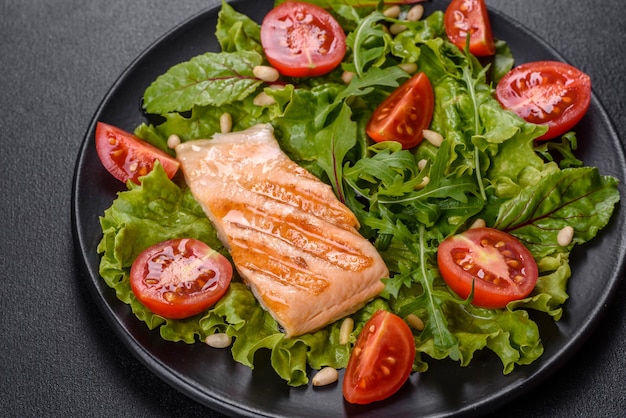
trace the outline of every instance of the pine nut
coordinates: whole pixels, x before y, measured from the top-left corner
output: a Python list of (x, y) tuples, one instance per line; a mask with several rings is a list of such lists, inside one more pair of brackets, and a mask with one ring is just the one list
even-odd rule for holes
[(210, 346), (214, 348), (225, 348), (230, 346), (232, 342), (232, 338), (228, 334), (224, 333), (217, 333), (209, 335), (205, 338), (205, 343)]
[(442, 143), (444, 139), (442, 135), (439, 133), (428, 129), (424, 129), (422, 133), (423, 133), (424, 138), (433, 145), (437, 147), (439, 147)]
[(227, 133), (231, 132), (232, 128), (232, 118), (231, 114), (226, 112), (227, 113), (223, 113), (220, 117), (220, 127), (221, 133)]
[(421, 182), (416, 186), (414, 187), (417, 189), (422, 189), (426, 187), (429, 183), (430, 180), (428, 176), (424, 176)]
[(331, 367), (324, 367), (318, 372), (313, 376), (312, 381), (313, 386), (323, 386), (331, 384), (338, 380), (338, 371)]
[(424, 13), (424, 9), (423, 5), (419, 4), (417, 4), (410, 8), (408, 12), (407, 13), (406, 20), (409, 21), (418, 21), (423, 17)]
[(428, 163), (429, 162), (425, 159), (420, 159), (417, 164), (417, 166), (420, 171), (424, 169)]
[(342, 74), (342, 80), (345, 84), (349, 84), (352, 80), (356, 73), (348, 71), (344, 71)]
[(401, 12), (401, 9), (399, 5), (394, 5), (384, 10), (383, 13), (385, 17), (394, 18), (398, 18)]
[(472, 223), (472, 225), (468, 228), (471, 229), (482, 228), (486, 227), (486, 223), (484, 219), (478, 218)]
[(414, 314), (409, 314), (406, 319), (409, 326), (419, 331), (423, 330), (425, 325), (421, 318)]
[(275, 68), (268, 66), (258, 65), (253, 68), (253, 74), (259, 79), (266, 82), (273, 82), (279, 79), (279, 72)]
[(574, 230), (572, 226), (565, 226), (564, 228), (560, 230), (557, 236), (557, 241), (560, 246), (567, 246), (572, 242), (574, 234)]
[(179, 136), (175, 134), (173, 134), (169, 136), (167, 140), (167, 144), (170, 149), (173, 149), (182, 142)]
[(397, 66), (401, 68), (401, 69), (410, 74), (412, 74), (416, 72), (417, 70), (417, 64), (413, 62), (409, 63), (402, 63)]
[(264, 92), (260, 92), (253, 100), (253, 104), (257, 106), (269, 106), (275, 103), (275, 99), (271, 96)]
[(354, 322), (352, 318), (348, 317), (346, 317), (343, 321), (341, 325), (340, 330), (339, 342), (342, 346), (348, 343), (350, 338), (350, 334), (351, 334), (354, 328)]
[(389, 30), (392, 35), (396, 35), (402, 32), (408, 28), (404, 25), (397, 23), (393, 23), (389, 28)]

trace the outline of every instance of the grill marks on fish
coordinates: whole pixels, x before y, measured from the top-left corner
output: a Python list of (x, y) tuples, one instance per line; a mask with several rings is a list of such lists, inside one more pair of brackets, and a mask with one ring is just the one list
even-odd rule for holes
[(259, 125), (245, 131), (218, 135), (212, 140), (192, 141), (179, 145), (176, 149), (187, 182), (193, 194), (215, 226), (222, 241), (228, 248), (238, 271), (260, 302), (284, 328), (287, 335), (292, 336), (312, 331), (355, 311), (381, 291), (383, 286), (380, 280), (389, 273), (374, 247), (357, 232), (358, 222), (353, 213), (336, 198), (331, 188), (292, 161), (280, 150), (269, 125)]

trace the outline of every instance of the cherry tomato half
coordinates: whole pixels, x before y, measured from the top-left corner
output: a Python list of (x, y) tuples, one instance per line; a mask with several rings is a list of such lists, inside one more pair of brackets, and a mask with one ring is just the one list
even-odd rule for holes
[(495, 44), (487, 9), (484, 0), (452, 0), (445, 12), (444, 19), (444, 23), (447, 35), (450, 41), (462, 50), (465, 49), (468, 33), (470, 37), (469, 42), (469, 51), (476, 56), (489, 56), (495, 54)]
[(423, 130), (428, 128), (432, 119), (434, 108), (434, 95), (431, 83), (425, 73), (417, 73), (396, 89), (376, 108), (366, 126), (367, 135), (376, 142), (389, 141), (396, 141), (402, 144), (403, 149), (409, 149), (419, 144), (423, 138)]
[(530, 123), (547, 125), (549, 129), (539, 140), (547, 140), (560, 136), (574, 127), (582, 118), (588, 110), (591, 99), (591, 81), (589, 76), (571, 65), (554, 61), (540, 61), (522, 64), (509, 71), (498, 83), (495, 93), (497, 99), (504, 108), (512, 111)]
[(153, 169), (155, 161), (159, 160), (169, 178), (173, 178), (179, 167), (179, 163), (175, 158), (128, 132), (116, 127), (102, 122), (97, 122), (95, 137), (97, 153), (104, 167), (116, 178), (124, 183), (130, 179), (137, 184), (139, 184), (138, 178), (147, 174)]
[(189, 317), (207, 310), (225, 294), (231, 281), (233, 271), (230, 262), (223, 256), (198, 239), (182, 238), (165, 241), (149, 247), (140, 254), (131, 267), (130, 278), (131, 289), (139, 301), (154, 313), (166, 318), (177, 319)]
[(516, 238), (505, 232), (491, 228), (475, 228), (447, 238), (438, 247), (438, 267), (445, 282), (456, 294), (465, 299), (469, 296), (474, 284), (474, 296), (472, 302), (476, 306), (488, 308), (503, 308), (509, 302), (527, 297), (535, 286), (538, 276), (538, 268), (532, 255), (526, 247)]
[(343, 396), (349, 402), (355, 404), (366, 404), (385, 399), (397, 392), (407, 380), (411, 372), (415, 353), (415, 341), (409, 326), (399, 317), (392, 313), (382, 310), (378, 310), (365, 325), (359, 336), (353, 349), (345, 373), (343, 383)]
[(293, 1), (287, 1), (273, 9), (266, 15), (262, 23), (260, 33), (262, 45), (269, 63), (285, 76), (300, 77), (311, 77), (326, 74), (339, 65), (345, 55), (346, 49), (345, 33), (339, 24), (329, 12), (322, 8), (312, 4)]

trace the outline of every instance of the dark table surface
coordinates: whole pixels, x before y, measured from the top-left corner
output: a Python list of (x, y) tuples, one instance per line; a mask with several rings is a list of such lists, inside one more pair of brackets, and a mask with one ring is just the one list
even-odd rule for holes
[[(0, 339), (0, 415), (22, 417), (45, 416), (198, 416), (211, 417), (222, 416), (177, 392), (149, 371), (124, 347), (102, 315), (80, 276), (71, 230), (70, 199), (74, 166), (79, 148), (94, 112), (117, 77), (143, 50), (174, 26), (214, 4), (215, 0), (189, 0), (170, 2), (151, 0), (114, 0), (85, 2), (73, 0), (0, 0), (0, 169), (2, 174), (0, 208)], [(595, 92), (606, 108), (622, 139), (626, 141), (626, 78), (623, 67), (626, 62), (626, 2), (619, 0), (589, 0), (581, 3), (568, 0), (487, 0), (487, 4), (526, 26), (562, 54), (566, 60), (590, 74)], [(530, 417), (625, 416), (626, 394), (623, 383), (626, 376), (626, 286), (622, 284), (599, 327), (577, 353), (549, 378), (511, 402), (493, 416)]]

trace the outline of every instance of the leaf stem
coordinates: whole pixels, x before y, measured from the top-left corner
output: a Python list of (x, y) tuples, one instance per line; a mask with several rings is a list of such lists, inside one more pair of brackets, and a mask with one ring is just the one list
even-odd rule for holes
[[(466, 85), (473, 105), (474, 129), (473, 135), (479, 135), (480, 131), (478, 104), (475, 88), (471, 75), (469, 72), (469, 65), (463, 68), (463, 73)], [(485, 200), (487, 199), (480, 167), (480, 155), (478, 147), (474, 143), (474, 162), (477, 181), (482, 199)]]

